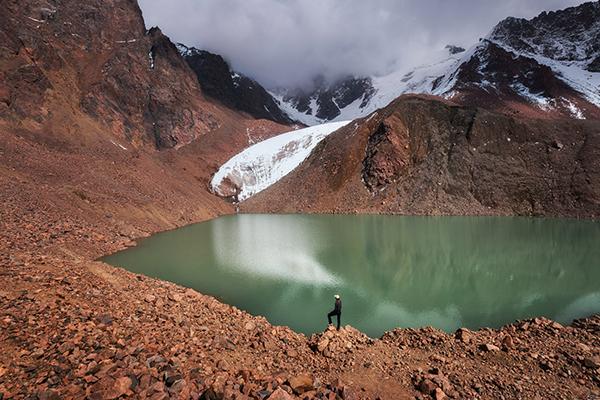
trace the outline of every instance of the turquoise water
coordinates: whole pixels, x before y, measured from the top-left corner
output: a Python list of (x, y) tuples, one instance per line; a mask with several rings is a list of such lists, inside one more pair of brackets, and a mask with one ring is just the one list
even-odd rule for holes
[(238, 215), (225, 217), (158, 234), (142, 241), (138, 246), (109, 256), (102, 260), (134, 272), (156, 277), (196, 289), (256, 315), (264, 315), (272, 324), (285, 325), (308, 334), (326, 328), (326, 314), (333, 306), (333, 294), (340, 293), (343, 301), (342, 324), (349, 324), (374, 337), (396, 327), (419, 327), (428, 325), (448, 331), (463, 327), (497, 327), (525, 317), (545, 316), (567, 324), (573, 319), (600, 312), (600, 223), (589, 221), (496, 217), (437, 217), (306, 215)]

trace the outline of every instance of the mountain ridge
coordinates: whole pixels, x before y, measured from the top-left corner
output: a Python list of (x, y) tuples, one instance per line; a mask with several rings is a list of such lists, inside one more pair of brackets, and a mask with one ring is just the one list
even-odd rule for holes
[[(333, 110), (321, 109), (321, 105), (332, 103), (331, 94), (328, 99), (323, 99), (324, 87), (317, 87), (314, 91), (297, 96), (287, 96), (285, 91), (274, 94), (283, 109), (293, 118), (308, 124), (363, 117), (388, 104), (400, 95), (410, 93), (434, 94), (465, 104), (483, 103), (491, 109), (513, 115), (523, 114), (538, 118), (600, 118), (600, 74), (598, 70), (600, 63), (600, 18), (598, 14), (600, 2), (589, 2), (563, 10), (544, 12), (529, 20), (510, 17), (498, 23), (485, 38), (467, 50), (451, 45), (446, 46), (447, 53), (436, 62), (406, 71), (397, 71), (380, 77), (346, 78), (346, 83), (361, 79), (371, 83), (362, 96), (355, 94), (354, 99), (362, 102)], [(536, 69), (546, 76), (541, 81), (531, 82), (524, 76), (530, 69)], [(518, 59), (523, 67), (518, 71), (508, 62), (509, 58)], [(528, 44), (532, 39), (539, 43), (535, 46)], [(515, 72), (522, 76), (511, 79)], [(574, 30), (569, 27), (574, 24), (578, 27)], [(556, 58), (549, 58), (553, 53)]]

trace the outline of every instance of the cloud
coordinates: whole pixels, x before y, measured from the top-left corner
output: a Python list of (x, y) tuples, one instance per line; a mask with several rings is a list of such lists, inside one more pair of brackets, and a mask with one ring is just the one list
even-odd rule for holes
[(348, 74), (359, 75), (383, 74), (392, 70), (414, 66), (426, 62), (433, 52), (438, 51), (448, 43), (468, 47), (487, 34), (496, 23), (508, 16), (530, 18), (545, 10), (556, 10), (583, 3), (579, 0), (369, 0), (139, 0), (148, 27), (157, 25), (174, 41), (204, 49), (223, 55), (232, 65), (234, 69), (254, 78), (267, 87), (307, 85), (317, 74), (332, 79)]

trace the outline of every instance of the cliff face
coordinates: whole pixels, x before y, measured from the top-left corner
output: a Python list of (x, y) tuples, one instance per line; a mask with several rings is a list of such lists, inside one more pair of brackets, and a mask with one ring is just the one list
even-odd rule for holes
[(0, 58), (0, 118), (7, 124), (33, 132), (58, 135), (54, 128), (74, 132), (86, 129), (85, 124), (99, 124), (100, 128), (113, 133), (116, 138), (138, 145), (149, 145), (160, 149), (182, 146), (219, 126), (222, 112), (203, 98), (194, 75), (179, 55), (174, 45), (156, 28), (146, 30), (137, 2), (124, 0), (94, 1), (82, 3), (70, 1), (16, 1), (8, 0), (3, 2), (3, 12), (0, 18)]
[(247, 201), (241, 208), (246, 211), (290, 212), (294, 211), (323, 212), (381, 212), (423, 214), (501, 214), (600, 217), (600, 164), (597, 159), (600, 148), (600, 124), (596, 121), (554, 121), (518, 119), (476, 108), (459, 106), (438, 99), (412, 95), (402, 97), (367, 119), (357, 120), (329, 136), (318, 145), (309, 158), (294, 171), (270, 188)]
[(247, 113), (255, 118), (268, 119), (279, 123), (288, 124), (292, 122), (287, 115), (283, 113), (270, 94), (256, 81), (232, 70), (228, 63), (219, 55), (202, 50), (178, 44), (180, 52), (197, 77), (204, 94), (233, 109)]

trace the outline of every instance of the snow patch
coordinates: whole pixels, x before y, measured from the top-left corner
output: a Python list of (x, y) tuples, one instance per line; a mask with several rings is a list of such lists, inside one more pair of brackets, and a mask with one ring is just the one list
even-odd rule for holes
[(242, 201), (263, 190), (275, 183), (293, 170), (305, 160), (318, 143), (330, 134), (349, 123), (351, 121), (342, 121), (314, 126), (282, 134), (255, 144), (235, 156), (220, 167), (211, 180), (211, 187), (214, 192), (222, 196), (228, 195), (221, 188), (226, 179), (238, 187), (237, 200)]
[(150, 69), (154, 69), (155, 65), (155, 61), (153, 49), (151, 49), (148, 54), (150, 66)]
[(567, 104), (567, 107), (573, 117), (577, 119), (585, 119), (585, 117), (582, 111), (572, 102), (565, 98), (562, 98), (563, 102)]
[(543, 110), (549, 110), (553, 108), (553, 104), (554, 100), (543, 96), (544, 95), (532, 93), (527, 87), (520, 83), (515, 83), (510, 85), (520, 96), (526, 99), (531, 103), (537, 106)]
[(122, 150), (126, 150), (128, 149), (124, 146), (112, 140), (110, 140), (111, 143), (116, 146), (122, 149)]

